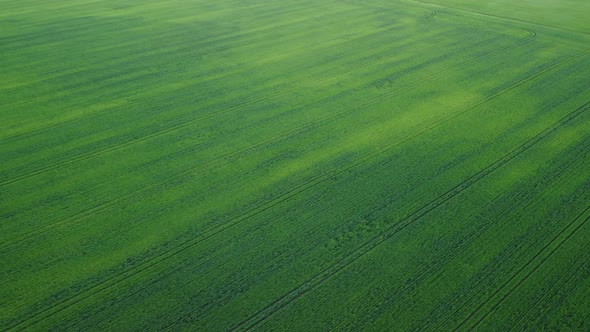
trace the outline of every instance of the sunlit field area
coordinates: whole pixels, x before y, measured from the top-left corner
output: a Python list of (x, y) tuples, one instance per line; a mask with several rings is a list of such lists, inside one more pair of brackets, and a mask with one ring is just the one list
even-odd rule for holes
[(144, 331), (148, 330), (243, 331), (423, 331), (590, 330), (590, 2), (583, 0), (433, 0), (425, 1), (391, 0), (0, 0), (0, 331)]

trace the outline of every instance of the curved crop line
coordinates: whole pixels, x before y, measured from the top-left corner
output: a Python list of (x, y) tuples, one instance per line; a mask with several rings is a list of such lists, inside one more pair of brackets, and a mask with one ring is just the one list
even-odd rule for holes
[[(330, 115), (322, 119), (306, 123), (300, 126), (284, 132), (250, 146), (239, 151), (231, 152), (185, 170), (173, 175), (154, 184), (143, 187), (124, 195), (105, 202), (71, 216), (59, 220), (53, 223), (45, 225), (29, 232), (21, 234), (21, 236), (14, 238), (9, 242), (3, 242), (1, 251), (8, 248), (55, 227), (60, 224), (67, 223), (83, 218), (92, 213), (113, 205), (119, 202), (136, 196), (140, 193), (149, 191), (163, 186), (191, 172), (204, 168), (212, 163), (227, 159), (245, 153), (262, 145), (272, 143), (304, 131), (324, 124), (356, 111), (360, 108), (366, 107), (385, 99), (391, 95), (408, 89), (418, 85), (422, 81), (417, 81), (403, 86), (397, 89), (393, 89), (388, 93), (370, 100), (359, 106)], [(450, 69), (442, 71), (433, 74), (423, 79), (431, 79), (442, 75), (451, 70)], [(454, 66), (457, 67), (465, 64), (465, 62)], [(476, 57), (469, 62), (476, 61)], [(341, 94), (346, 95), (347, 91)], [(501, 48), (509, 47), (513, 46), (506, 46)], [(500, 48), (495, 50), (500, 51)], [(317, 102), (320, 103), (325, 100)]]
[[(460, 329), (497, 295), (504, 289), (524, 271), (531, 265), (553, 244), (585, 214), (590, 210), (590, 206), (588, 206), (554, 237), (534, 255), (515, 273), (504, 283), (498, 288), (468, 316), (455, 328), (455, 332)], [(527, 273), (505, 294), (470, 327), (469, 330), (473, 330), (475, 328), (481, 323), (535, 272), (565, 243), (590, 219), (590, 216), (585, 219), (577, 226), (564, 238), (544, 257)]]
[[(296, 85), (287, 89), (278, 91), (271, 94), (266, 94), (261, 97), (234, 105), (225, 109), (210, 113), (179, 124), (177, 124), (141, 137), (134, 139), (97, 151), (76, 156), (59, 163), (54, 164), (43, 167), (0, 182), (0, 186), (4, 186), (27, 179), (40, 174), (82, 161), (116, 150), (183, 128), (196, 122), (211, 118), (212, 117), (225, 114), (247, 106), (286, 94), (304, 86), (324, 81), (336, 76), (342, 75), (364, 67), (370, 66), (376, 62), (381, 62), (391, 58), (433, 45), (446, 40), (440, 39), (439, 41), (426, 45), (417, 48), (413, 48), (381, 58), (369, 63), (364, 63), (354, 66), (348, 66), (344, 69), (328, 75), (320, 77), (302, 84)], [(124, 107), (129, 107), (130, 103), (124, 106), (120, 106), (90, 114), (78, 117), (46, 127), (35, 130), (35, 132), (57, 127), (70, 122), (76, 121), (80, 119), (114, 111)], [(362, 36), (336, 44), (340, 45), (367, 38), (369, 36), (387, 32), (392, 28)], [(17, 136), (19, 137), (30, 135), (33, 131), (21, 134)], [(144, 100), (143, 98), (130, 104), (136, 104)], [(0, 141), (1, 142), (17, 137), (15, 136)], [(222, 79), (225, 75), (220, 78), (215, 78), (215, 80)], [(451, 32), (453, 30), (444, 32), (443, 34)], [(318, 103), (328, 99), (319, 100)], [(234, 74), (233, 72), (226, 76)], [(188, 86), (187, 90), (192, 88)]]
[(581, 31), (573, 29), (568, 29), (561, 27), (528, 21), (510, 17), (498, 15), (490, 14), (473, 10), (465, 9), (443, 5), (427, 1), (421, 0), (408, 0), (406, 1), (428, 5), (455, 11), (460, 12), (481, 16), (494, 19), (498, 19), (515, 23), (525, 24), (540, 27), (573, 33), (586, 35), (590, 35), (590, 32)]
[[(395, 142), (391, 143), (378, 151), (365, 156), (331, 173), (301, 185), (232, 221), (224, 224), (199, 237), (184, 242), (130, 269), (94, 285), (78, 294), (15, 324), (14, 328), (28, 322), (23, 328), (27, 328), (80, 302), (110, 288), (161, 263), (234, 226), (257, 215), (330, 178), (351, 169), (388, 151), (414, 138), (432, 130), (477, 107), (491, 98), (483, 98), (483, 100), (449, 116), (415, 133)], [(311, 281), (323, 281), (341, 270), (346, 266), (338, 266), (345, 260), (347, 265), (364, 255), (364, 251), (369, 246), (383, 242), (440, 205), (449, 200), (479, 180), (516, 157), (549, 133), (545, 133), (542, 137), (535, 137), (515, 150), (478, 173), (467, 179), (429, 204), (405, 218), (406, 224), (400, 226), (401, 222), (377, 236), (359, 248), (352, 253), (361, 256), (350, 256), (341, 260), (331, 267), (333, 269), (315, 276)], [(282, 297), (269, 306), (274, 308), (272, 314), (319, 284), (312, 285), (308, 282)], [(513, 89), (515, 85), (512, 85), (494, 94), (496, 96)], [(256, 317), (254, 316), (235, 327), (245, 326), (248, 321), (252, 321)], [(552, 66), (553, 68), (576, 57), (572, 57)], [(259, 312), (257, 316), (269, 310), (268, 307)], [(521, 85), (526, 82), (529, 78), (519, 81)], [(538, 76), (547, 71), (544, 70), (534, 76)], [(53, 307), (63, 305), (51, 312)], [(285, 304), (277, 307), (278, 302)], [(95, 292), (81, 296), (91, 291)], [(295, 298), (291, 299), (294, 294)]]

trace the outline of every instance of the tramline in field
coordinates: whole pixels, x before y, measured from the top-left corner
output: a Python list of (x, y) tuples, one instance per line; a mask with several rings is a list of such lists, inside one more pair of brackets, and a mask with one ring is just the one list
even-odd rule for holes
[(226, 0), (55, 2), (0, 0), (0, 212), (0, 330), (257, 330), (302, 331), (331, 330), (588, 330), (590, 326), (590, 243), (590, 41), (589, 6), (579, 0), (510, 2), (377, 0), (322, 0), (318, 1)]

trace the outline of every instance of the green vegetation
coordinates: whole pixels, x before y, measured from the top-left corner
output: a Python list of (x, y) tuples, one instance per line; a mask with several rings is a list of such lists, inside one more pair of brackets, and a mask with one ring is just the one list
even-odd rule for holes
[(475, 1), (329, 0), (276, 1), (272, 0), (131, 0), (71, 1), (0, 0), (0, 298), (0, 330), (144, 330), (179, 329), (212, 331), (252, 329), (302, 331), (335, 330), (493, 330), (590, 329), (590, 89), (590, 8), (584, 0)]

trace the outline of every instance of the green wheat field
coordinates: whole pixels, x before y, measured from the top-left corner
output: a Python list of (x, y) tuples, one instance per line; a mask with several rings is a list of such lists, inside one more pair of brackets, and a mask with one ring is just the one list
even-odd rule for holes
[(244, 331), (527, 331), (560, 330), (590, 331), (590, 2), (583, 0), (433, 0), (425, 1), (401, 0), (0, 0), (0, 330), (5, 331)]

